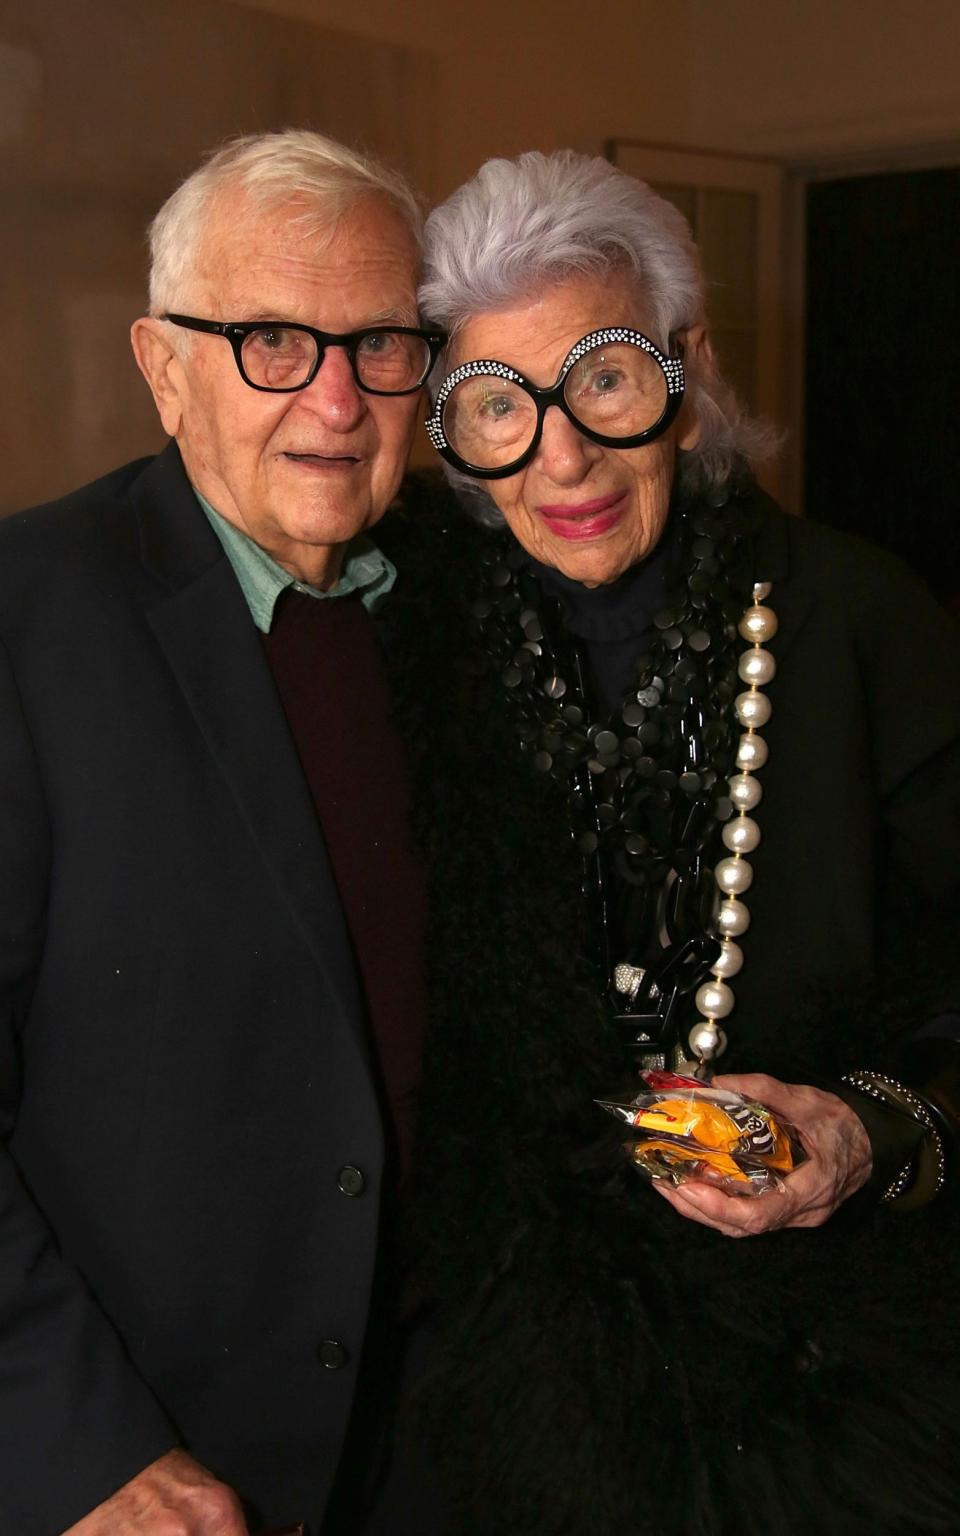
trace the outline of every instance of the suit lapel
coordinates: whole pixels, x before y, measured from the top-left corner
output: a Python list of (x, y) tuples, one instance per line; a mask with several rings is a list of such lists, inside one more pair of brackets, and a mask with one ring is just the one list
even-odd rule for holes
[(192, 492), (173, 444), (148, 469), (131, 491), (140, 523), (143, 562), (167, 589), (148, 605), (147, 618), (210, 752), (303, 938), (358, 1039), (362, 1034), (360, 996), (350, 941), (326, 848), (295, 748), (257, 632), (233, 571)]

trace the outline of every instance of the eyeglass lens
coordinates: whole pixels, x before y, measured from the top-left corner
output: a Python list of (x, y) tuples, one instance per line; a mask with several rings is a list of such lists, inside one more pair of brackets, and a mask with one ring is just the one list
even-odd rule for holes
[[(248, 381), (261, 388), (283, 390), (296, 388), (308, 380), (317, 365), (318, 343), (308, 332), (288, 327), (261, 327), (245, 336), (241, 349), (242, 365)], [(360, 382), (372, 390), (388, 393), (401, 392), (415, 388), (423, 381), (430, 364), (430, 347), (422, 337), (390, 331), (378, 331), (359, 338), (353, 350), (355, 369)]]
[[(628, 438), (652, 429), (664, 414), (668, 401), (667, 381), (659, 362), (646, 351), (630, 342), (597, 346), (584, 354), (572, 367), (564, 380), (563, 397), (575, 419), (586, 428), (611, 438)], [(459, 381), (443, 407), (443, 430), (449, 444), (464, 462), (485, 469), (501, 468), (521, 458), (535, 438), (538, 416), (536, 401), (523, 387), (490, 374), (476, 374)]]

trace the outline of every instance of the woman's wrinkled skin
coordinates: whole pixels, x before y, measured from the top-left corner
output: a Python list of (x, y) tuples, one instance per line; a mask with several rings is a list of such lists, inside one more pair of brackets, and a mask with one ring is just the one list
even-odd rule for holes
[[(547, 410), (540, 445), (532, 461), (515, 475), (486, 483), (489, 491), (516, 538), (534, 558), (591, 587), (610, 582), (653, 550), (661, 537), (669, 507), (676, 449), (694, 447), (698, 429), (686, 408), (662, 437), (638, 448), (622, 450), (603, 447), (586, 439), (558, 408)], [(623, 270), (604, 277), (578, 275), (544, 290), (537, 298), (471, 318), (456, 335), (449, 368), (474, 359), (492, 359), (511, 365), (538, 387), (552, 386), (571, 347), (592, 330), (621, 325), (641, 331), (660, 344), (633, 275)], [(702, 327), (685, 335), (686, 351), (704, 344)], [(614, 499), (613, 505), (590, 509)]]

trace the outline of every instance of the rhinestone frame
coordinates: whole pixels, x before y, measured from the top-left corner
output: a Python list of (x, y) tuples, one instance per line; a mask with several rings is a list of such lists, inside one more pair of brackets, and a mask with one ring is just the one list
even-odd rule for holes
[[(546, 409), (555, 404), (587, 439), (605, 447), (632, 448), (653, 441), (664, 433), (676, 417), (682, 402), (685, 384), (682, 356), (665, 355), (643, 332), (620, 326), (595, 330), (582, 337), (569, 351), (552, 386), (540, 388), (515, 369), (494, 359), (478, 359), (462, 364), (446, 377), (438, 390), (432, 413), (426, 423), (426, 432), (433, 446), (448, 463), (470, 477), (483, 480), (503, 478), (518, 472), (530, 461), (539, 446)], [(585, 353), (596, 347), (614, 343), (628, 343), (648, 353), (659, 365), (666, 380), (667, 398), (663, 413), (657, 422), (642, 432), (623, 437), (609, 437), (583, 425), (574, 414), (563, 394), (565, 381), (570, 371)], [(484, 468), (470, 464), (451, 447), (443, 431), (443, 410), (453, 391), (464, 379), (483, 375), (503, 379), (516, 384), (531, 396), (537, 408), (537, 425), (531, 442), (523, 454), (509, 464), (494, 468)]]

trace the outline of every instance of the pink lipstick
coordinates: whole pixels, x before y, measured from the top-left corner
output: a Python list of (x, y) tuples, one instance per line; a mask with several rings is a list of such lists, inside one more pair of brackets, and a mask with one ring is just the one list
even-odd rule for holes
[(623, 514), (626, 492), (622, 490), (602, 497), (575, 504), (541, 504), (536, 509), (551, 532), (561, 538), (573, 541), (594, 539), (604, 534), (615, 526)]

